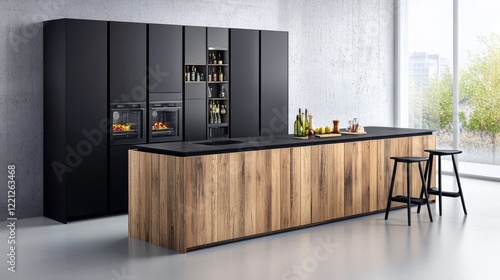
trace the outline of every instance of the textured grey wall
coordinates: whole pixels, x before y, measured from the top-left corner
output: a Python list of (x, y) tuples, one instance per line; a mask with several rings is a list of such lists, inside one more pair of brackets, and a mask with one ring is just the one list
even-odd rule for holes
[[(42, 215), (42, 92), (43, 88), (42, 73), (42, 21), (59, 18), (74, 18), (225, 27), (289, 31), (289, 108), (291, 121), (299, 107), (306, 108), (315, 114), (315, 125), (330, 124), (333, 118), (341, 119), (343, 126), (348, 118), (357, 117), (363, 125), (393, 125), (393, 79), (394, 23), (393, 10), (394, 0), (262, 0), (254, 1), (232, 0), (109, 0), (105, 1), (97, 0), (82, 1), (72, 0), (1, 0), (0, 6), (0, 89), (0, 186), (6, 186), (7, 165), (17, 164), (17, 217), (30, 217)], [(5, 220), (7, 213), (6, 187), (1, 187), (0, 192), (0, 220)]]

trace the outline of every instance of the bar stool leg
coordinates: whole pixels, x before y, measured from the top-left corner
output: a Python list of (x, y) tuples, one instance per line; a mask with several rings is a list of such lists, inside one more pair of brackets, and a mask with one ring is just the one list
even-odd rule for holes
[(407, 163), (407, 198), (408, 196), (407, 203), (407, 210), (408, 222), (408, 226), (411, 226), (411, 186), (410, 181), (411, 183), (410, 177), (411, 179), (410, 163)]
[(393, 191), (395, 178), (397, 167), (397, 161), (395, 161), (393, 169), (393, 173), (392, 175), (390, 187), (388, 199), (386, 211), (385, 216), (385, 220), (389, 219), (388, 218), (390, 208), (391, 204), (391, 200)]
[[(418, 166), (419, 164), (419, 169), (420, 175), (422, 182), (422, 192), (424, 192), (429, 216), (431, 222), (433, 222), (432, 214), (431, 211), (430, 206), (429, 197), (425, 184), (425, 180), (424, 176), (422, 172), (422, 168), (419, 161)], [(427, 171), (427, 165), (426, 167), (426, 173)], [(420, 208), (420, 205), (419, 206)]]
[(441, 155), (437, 155), (438, 157), (438, 182), (439, 200), (439, 211), (441, 217), (442, 215), (442, 172), (441, 159)]
[[(421, 191), (419, 198), (422, 199), (424, 194), (424, 191), (426, 187), (426, 182), (424, 179)], [(429, 170), (429, 159), (426, 163), (425, 167), (424, 178), (426, 178)], [(417, 209), (417, 213), (420, 213), (421, 207), (421, 205), (418, 205)], [(419, 162), (419, 169), (421, 168)], [(428, 197), (427, 198), (428, 200)]]
[(460, 181), (459, 176), (457, 169), (455, 160), (454, 155), (451, 155), (453, 164), (454, 171), (458, 186), (459, 190), (459, 192), (463, 208), (464, 214), (467, 215), (467, 212), (465, 204), (463, 195)]

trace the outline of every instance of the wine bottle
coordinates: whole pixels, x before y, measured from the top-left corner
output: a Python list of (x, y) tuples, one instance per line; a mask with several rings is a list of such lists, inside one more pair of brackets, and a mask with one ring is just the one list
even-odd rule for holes
[(215, 72), (214, 68), (212, 68), (212, 74), (213, 78), (212, 79), (213, 81), (217, 81), (217, 74)]
[(301, 114), (301, 121), (302, 125), (301, 129), (302, 133), (302, 136), (307, 136), (306, 124), (305, 115), (303, 111)]
[(195, 66), (192, 66), (191, 79), (191, 81), (196, 81), (196, 70)]
[(300, 137), (299, 132), (300, 123), (299, 120), (299, 116), (298, 118), (299, 114), (298, 116), (297, 114), (296, 119), (294, 123), (294, 136), (298, 137), (299, 135)]
[(218, 57), (218, 62), (219, 64), (223, 64), (223, 61), (221, 57), (221, 55), (219, 52)]
[(185, 81), (190, 81), (190, 79), (189, 66), (186, 66), (185, 79)]
[(212, 124), (213, 122), (213, 104), (211, 100), (209, 103), (209, 108), (210, 118), (209, 123)]
[(308, 118), (307, 109), (305, 109), (304, 123), (304, 127), (305, 135), (308, 135), (309, 133), (309, 125)]
[(226, 91), (224, 85), (221, 85), (221, 89), (219, 97), (222, 98), (226, 98)]
[(223, 75), (221, 67), (219, 67), (219, 81), (223, 81)]

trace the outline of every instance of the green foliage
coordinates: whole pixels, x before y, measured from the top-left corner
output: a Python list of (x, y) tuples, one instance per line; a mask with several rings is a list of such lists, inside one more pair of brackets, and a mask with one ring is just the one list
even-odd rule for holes
[(449, 129), (452, 122), (453, 114), (452, 102), (453, 90), (453, 78), (450, 71), (446, 71), (441, 77), (435, 77), (431, 78), (427, 87), (423, 89), (420, 95), (422, 98), (422, 122), (423, 128), (432, 129)]
[(470, 101), (472, 106), (472, 112), (466, 125), (467, 129), (478, 131), (486, 131), (494, 134), (500, 132), (500, 35), (493, 34), (488, 37), (479, 37), (479, 41), (483, 44), (485, 48), (482, 52), (470, 57), (469, 62), (461, 77), (460, 84), (460, 91), (466, 96), (470, 97)]
[[(465, 112), (459, 112), (459, 120), (468, 130), (489, 132), (494, 134), (500, 132), (500, 35), (493, 34), (488, 37), (479, 37), (478, 40), (485, 46), (483, 51), (470, 57), (469, 63), (461, 73), (459, 86), (460, 98), (468, 97), (471, 109), (468, 116)], [(440, 77), (431, 78), (427, 87), (416, 93), (411, 95), (410, 102), (413, 113), (422, 112), (421, 116), (416, 115), (412, 116), (416, 122), (420, 123), (422, 128), (435, 129), (451, 129), (451, 125), (453, 120), (453, 108), (452, 104), (453, 88), (453, 78), (451, 72), (448, 68)], [(411, 91), (415, 92), (414, 87)]]

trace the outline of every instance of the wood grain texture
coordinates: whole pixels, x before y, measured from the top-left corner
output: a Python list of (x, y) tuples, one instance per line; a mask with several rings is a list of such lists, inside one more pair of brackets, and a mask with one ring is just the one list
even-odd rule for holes
[(272, 177), (273, 168), (272, 167), (272, 150), (264, 150), (266, 151), (256, 153), (256, 232), (257, 234), (272, 231), (272, 221), (273, 217), (272, 210), (272, 190), (273, 186)]
[(300, 190), (300, 225), (306, 225), (311, 223), (311, 176), (312, 172), (311, 165), (311, 147), (299, 147), (300, 153), (300, 182), (299, 186)]
[(333, 206), (333, 218), (341, 218), (345, 216), (345, 200), (344, 202), (345, 188), (344, 184), (345, 176), (344, 168), (345, 154), (345, 144), (335, 144), (329, 145), (333, 151), (332, 158), (333, 161), (332, 166), (333, 169), (331, 171), (333, 178), (333, 201), (330, 202)]
[(140, 210), (139, 201), (139, 190), (138, 186), (140, 185), (139, 169), (140, 171), (139, 160), (140, 154), (136, 151), (129, 150), (128, 157), (129, 157), (128, 176), (129, 187), (128, 190), (128, 203), (129, 207), (128, 222), (128, 233), (130, 237), (134, 238), (139, 239), (139, 208)]
[[(166, 247), (184, 253), (190, 248), (228, 240), (329, 221), (336, 219), (385, 209), (393, 164), (392, 156), (423, 156), (423, 149), (435, 148), (435, 136), (414, 137), (343, 143), (201, 156), (185, 157), (168, 156), (129, 150), (129, 236)], [(398, 172), (399, 182), (403, 184), (406, 171), (400, 164)], [(412, 170), (412, 183), (418, 182), (418, 169)], [(406, 188), (401, 184), (396, 191), (402, 191)], [(419, 185), (414, 185), (412, 193), (419, 189)]]

